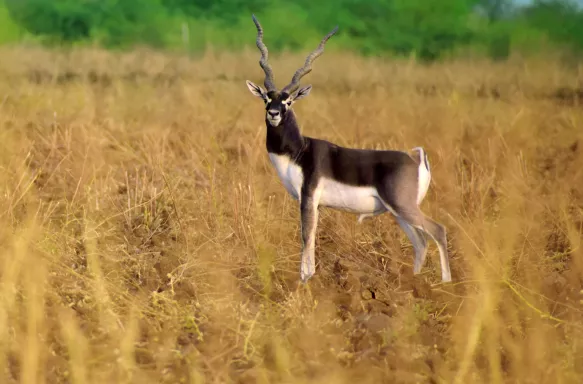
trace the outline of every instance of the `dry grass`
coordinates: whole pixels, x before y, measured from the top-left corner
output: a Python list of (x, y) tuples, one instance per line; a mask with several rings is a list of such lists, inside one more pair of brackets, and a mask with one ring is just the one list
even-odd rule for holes
[[(264, 145), (263, 105), (248, 92), (243, 80), (262, 81), (257, 52), (205, 56), (194, 61), (143, 51), (119, 56), (99, 51), (50, 52), (29, 48), (13, 48), (0, 51), (0, 245), (0, 370), (3, 383), (228, 383), (274, 383), (278, 382), (359, 383), (579, 383), (583, 381), (583, 264), (581, 242), (583, 219), (583, 111), (576, 98), (583, 85), (583, 68), (565, 68), (553, 61), (504, 63), (456, 62), (427, 67), (408, 62), (381, 63), (343, 55), (323, 55), (308, 78), (315, 90), (296, 107), (305, 134), (363, 148), (408, 148), (423, 144), (433, 165), (433, 182), (423, 210), (447, 226), (454, 284), (441, 286), (436, 246), (432, 243), (423, 275), (412, 277), (412, 247), (391, 216), (383, 215), (358, 226), (354, 215), (322, 209), (317, 246), (317, 273), (307, 287), (299, 286), (299, 215), (297, 203), (287, 196), (268, 161)], [(280, 86), (304, 60), (299, 56), (272, 59)]]

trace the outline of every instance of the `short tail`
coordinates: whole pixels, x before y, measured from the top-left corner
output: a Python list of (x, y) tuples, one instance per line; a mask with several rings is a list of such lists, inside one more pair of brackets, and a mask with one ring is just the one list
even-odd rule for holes
[(427, 155), (425, 151), (422, 147), (416, 147), (411, 150), (416, 151), (420, 152), (419, 153), (419, 160), (424, 166), (429, 173), (431, 172), (430, 166)]
[(431, 179), (431, 171), (429, 161), (426, 153), (422, 147), (416, 147), (411, 150), (419, 152), (419, 157), (418, 180), (418, 185), (417, 204), (420, 204), (424, 198), (428, 190)]

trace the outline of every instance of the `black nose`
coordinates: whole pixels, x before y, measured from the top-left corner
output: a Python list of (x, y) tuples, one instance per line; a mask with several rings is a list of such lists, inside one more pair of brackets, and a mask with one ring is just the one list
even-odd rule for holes
[(268, 111), (268, 114), (272, 117), (276, 117), (281, 113), (278, 111)]

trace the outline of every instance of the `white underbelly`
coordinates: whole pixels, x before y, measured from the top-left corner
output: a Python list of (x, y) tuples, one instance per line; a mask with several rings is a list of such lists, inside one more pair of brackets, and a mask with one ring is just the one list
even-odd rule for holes
[(378, 196), (376, 189), (372, 187), (359, 187), (346, 185), (329, 179), (323, 178), (321, 182), (322, 184), (321, 196), (319, 201), (321, 206), (333, 208), (355, 213), (376, 213), (385, 211), (385, 208)]
[[(322, 178), (316, 188), (315, 193), (319, 195), (318, 201), (320, 206), (332, 208), (360, 214), (376, 214), (387, 211), (382, 203), (375, 188), (371, 187), (359, 187), (346, 185), (327, 178)], [(294, 199), (299, 200), (303, 179), (303, 173), (300, 167), (293, 163), (288, 156), (270, 153), (269, 157), (277, 172), (279, 178), (287, 191)]]

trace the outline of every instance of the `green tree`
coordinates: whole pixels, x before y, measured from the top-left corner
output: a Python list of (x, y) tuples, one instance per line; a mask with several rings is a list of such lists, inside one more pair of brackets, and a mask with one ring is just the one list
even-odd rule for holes
[(513, 0), (334, 0), (327, 1), (299, 0), (292, 2), (280, 0), (0, 0), (6, 3), (3, 19), (11, 19), (12, 36), (19, 36), (25, 31), (46, 41), (60, 43), (83, 42), (97, 42), (107, 47), (126, 48), (138, 43), (161, 48), (183, 47), (190, 50), (201, 50), (210, 44), (221, 48), (234, 49), (253, 44), (255, 37), (255, 30), (251, 21), (251, 13), (258, 15), (266, 31), (266, 40), (272, 52), (284, 49), (302, 49), (313, 46), (337, 24), (341, 28), (332, 46), (354, 50), (364, 54), (390, 54), (405, 55), (416, 53), (421, 59), (431, 61), (464, 47), (474, 47), (494, 58), (503, 59), (508, 56), (513, 45), (536, 47), (541, 36), (547, 36), (557, 44), (578, 51), (583, 51), (583, 12), (572, 0), (539, 0), (530, 5), (518, 7)]
[(180, 13), (186, 16), (198, 18), (211, 18), (222, 21), (231, 23), (241, 18), (244, 14), (257, 13), (265, 8), (269, 5), (276, 6), (280, 6), (284, 2), (277, 0), (186, 0), (162, 0), (162, 4), (169, 10), (174, 13)]
[(515, 9), (516, 9), (514, 1), (510, 0), (478, 0), (477, 7), (478, 11), (483, 13), (486, 18), (491, 22), (494, 22), (510, 17)]
[(31, 33), (37, 35), (44, 35), (65, 41), (73, 41), (89, 37), (92, 25), (94, 24), (97, 10), (95, 2), (68, 0), (57, 0), (53, 1), (41, 0), (6, 0), (6, 6), (14, 20)]
[(539, 0), (532, 5), (525, 8), (523, 15), (529, 25), (544, 32), (553, 40), (558, 43), (565, 44), (578, 51), (583, 50), (583, 12), (574, 1), (562, 0)]
[(150, 45), (156, 47), (164, 47), (170, 23), (167, 10), (160, 0), (98, 0), (99, 8), (96, 17), (96, 22), (93, 27), (93, 38), (110, 47), (123, 47), (132, 45), (137, 43)]
[(107, 46), (124, 46), (134, 43), (144, 43), (156, 46), (164, 46), (164, 26), (166, 11), (159, 0), (135, 0), (131, 1), (109, 0), (6, 0), (6, 5), (13, 19), (29, 32), (35, 35), (45, 36), (51, 39), (63, 42), (81, 41), (91, 39), (97, 39)]
[[(468, 18), (477, 0), (442, 0), (438, 1), (414, 0), (338, 0), (333, 7), (321, 3), (309, 12), (310, 24), (323, 25), (340, 24), (344, 33), (350, 37), (353, 47), (366, 54), (382, 52), (394, 52), (398, 54), (408, 54), (415, 51), (422, 59), (433, 60), (457, 45), (469, 42), (472, 33), (468, 25)], [(307, 7), (309, 0), (303, 0)]]

